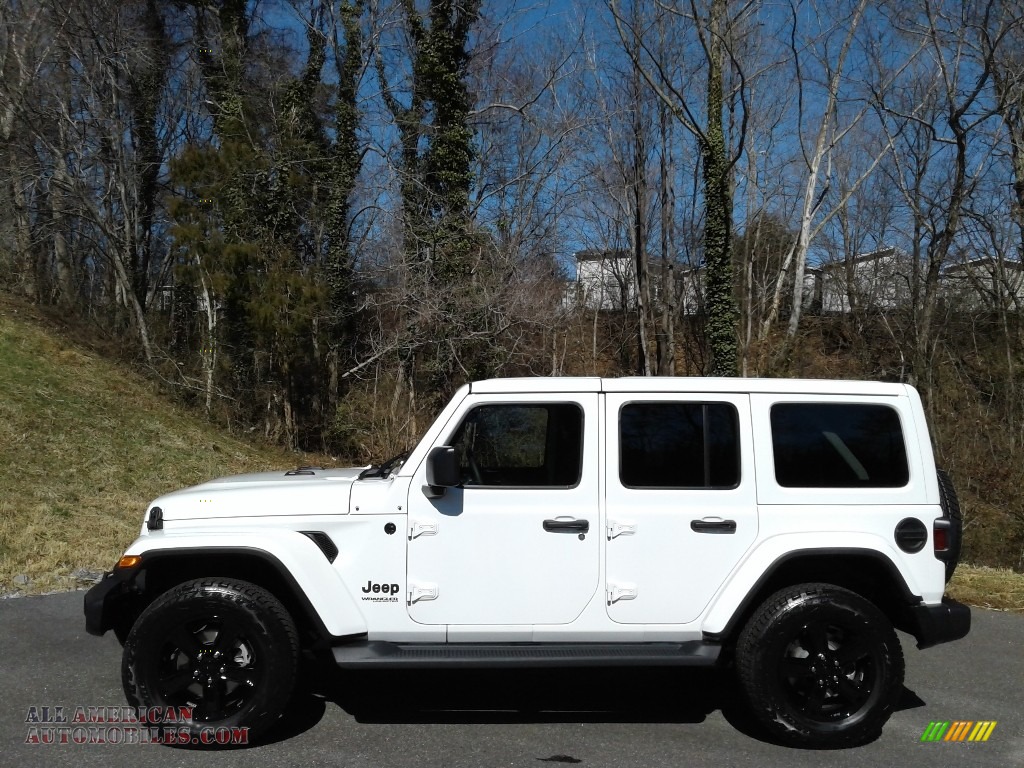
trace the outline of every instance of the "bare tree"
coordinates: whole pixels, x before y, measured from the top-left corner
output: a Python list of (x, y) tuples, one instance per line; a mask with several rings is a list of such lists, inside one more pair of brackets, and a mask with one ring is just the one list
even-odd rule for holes
[[(889, 140), (874, 148), (860, 147), (870, 153), (857, 179), (847, 179), (839, 195), (831, 195), (834, 155), (843, 142), (857, 136), (856, 129), (873, 111), (873, 101), (867, 88), (857, 92), (859, 84), (847, 73), (847, 60), (855, 49), (868, 3), (864, 0), (856, 0), (849, 6), (812, 7), (814, 14), (831, 22), (820, 35), (808, 40), (799, 38), (804, 27), (799, 20), (804, 11), (803, 3), (791, 3), (791, 39), (790, 62), (794, 69), (797, 92), (796, 132), (800, 143), (800, 165), (803, 179), (796, 238), (783, 260), (775, 285), (769, 312), (762, 322), (759, 336), (763, 340), (777, 318), (785, 287), (791, 285), (787, 336), (791, 339), (797, 334), (805, 299), (805, 273), (809, 250), (815, 238), (843, 208), (846, 202), (875, 170), (893, 145)], [(884, 97), (895, 79), (913, 60), (917, 52), (912, 50), (900, 63), (892, 63), (892, 51), (887, 51), (885, 65), (872, 87), (875, 98)], [(816, 125), (811, 142), (805, 140), (803, 127), (809, 121)], [(842, 34), (837, 48), (833, 38), (840, 30)]]
[(0, 161), (5, 181), (2, 198), (9, 202), (10, 219), (0, 218), (5, 225), (2, 234), (12, 233), (4, 258), (11, 275), (5, 282), (29, 297), (38, 298), (38, 276), (34, 255), (29, 195), (27, 191), (32, 173), (32, 160), (30, 126), (27, 119), (33, 97), (38, 95), (35, 85), (47, 57), (45, 38), (47, 30), (45, 14), (41, 4), (10, 1), (0, 6)]
[(1005, 128), (1012, 179), (1014, 202), (1014, 216), (1019, 233), (1018, 258), (1024, 258), (1024, 8), (1011, 2), (989, 17), (989, 25), (978, 30), (982, 50), (991, 57), (993, 82), (998, 112)]
[[(1013, 25), (992, 23), (998, 19), (996, 0), (980, 0), (974, 3), (946, 3), (923, 0), (921, 5), (897, 20), (907, 37), (924, 42), (928, 62), (914, 72), (917, 82), (902, 90), (902, 99), (895, 92), (882, 102), (888, 119), (884, 122), (896, 149), (893, 155), (894, 180), (902, 193), (912, 222), (911, 275), (914, 315), (910, 381), (919, 386), (926, 397), (930, 392), (937, 335), (941, 272), (948, 263), (962, 226), (965, 208), (977, 188), (991, 157), (976, 141), (981, 126), (998, 114), (994, 103), (986, 97), (992, 85), (994, 60)], [(982, 47), (978, 42), (978, 29), (985, 29), (990, 44)], [(915, 103), (904, 100), (916, 96)], [(913, 93), (915, 87), (925, 91)]]
[(45, 96), (28, 111), (43, 177), (47, 179), (46, 210), (58, 293), (68, 299), (74, 278), (71, 251), (76, 252), (89, 270), (107, 287), (102, 296), (115, 318), (123, 312), (148, 361), (153, 359), (154, 351), (146, 310), (155, 290), (154, 280), (169, 268), (168, 249), (158, 244), (156, 214), (159, 182), (167, 150), (159, 132), (167, 123), (162, 106), (169, 55), (159, 10), (154, 3), (42, 4), (52, 37)]

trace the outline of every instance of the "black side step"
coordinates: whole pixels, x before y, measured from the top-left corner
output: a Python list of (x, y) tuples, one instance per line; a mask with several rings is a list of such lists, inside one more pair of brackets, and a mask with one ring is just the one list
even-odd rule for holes
[(483, 644), (475, 643), (423, 644), (362, 641), (333, 648), (333, 656), (339, 667), (408, 668), (506, 668), (510, 667), (531, 668), (654, 666), (712, 666), (717, 661), (721, 646), (705, 642), (612, 644), (598, 643), (529, 643)]

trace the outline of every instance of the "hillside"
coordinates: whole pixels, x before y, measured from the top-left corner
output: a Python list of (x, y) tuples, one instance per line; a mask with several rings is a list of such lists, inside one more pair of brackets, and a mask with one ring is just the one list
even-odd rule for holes
[(237, 440), (173, 403), (143, 377), (58, 333), (28, 306), (0, 297), (0, 593), (45, 591), (69, 588), (90, 580), (89, 572), (108, 570), (139, 529), (146, 503), (161, 493), (226, 474), (294, 466), (304, 461), (302, 456)]
[[(138, 531), (146, 503), (162, 493), (218, 476), (319, 462), (312, 458), (238, 439), (213, 426), (159, 392), (153, 383), (89, 345), (72, 340), (74, 329), (0, 293), (0, 597), (83, 587), (109, 568)], [(1024, 576), (1004, 569), (960, 567), (950, 593), (977, 606), (1024, 611)]]

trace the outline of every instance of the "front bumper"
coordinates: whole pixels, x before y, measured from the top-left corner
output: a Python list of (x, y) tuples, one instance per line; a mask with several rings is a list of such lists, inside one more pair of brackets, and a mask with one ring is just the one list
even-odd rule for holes
[(84, 610), (86, 622), (86, 631), (90, 634), (100, 636), (110, 629), (114, 627), (116, 618), (121, 615), (126, 603), (137, 593), (134, 584), (136, 571), (131, 569), (116, 569), (105, 574), (102, 580), (86, 592), (84, 598)]
[(949, 598), (944, 597), (940, 605), (922, 605), (912, 606), (909, 610), (909, 625), (906, 630), (916, 638), (918, 648), (922, 649), (963, 638), (969, 633), (971, 624), (971, 612), (969, 607)]

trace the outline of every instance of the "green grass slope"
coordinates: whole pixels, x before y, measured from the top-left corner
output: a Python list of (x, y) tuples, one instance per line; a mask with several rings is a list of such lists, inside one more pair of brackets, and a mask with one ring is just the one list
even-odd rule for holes
[(162, 493), (222, 475), (297, 465), (303, 461), (300, 456), (243, 442), (224, 433), (160, 394), (152, 384), (131, 371), (65, 339), (34, 317), (31, 308), (0, 298), (0, 595), (72, 588), (89, 579), (82, 571), (108, 570), (140, 528), (146, 503)]

